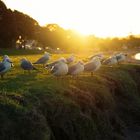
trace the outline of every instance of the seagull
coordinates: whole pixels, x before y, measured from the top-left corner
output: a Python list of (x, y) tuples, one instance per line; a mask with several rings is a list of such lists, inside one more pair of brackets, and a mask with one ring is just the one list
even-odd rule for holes
[(101, 53), (98, 54), (92, 55), (88, 57), (89, 59), (90, 60), (91, 60), (96, 57), (99, 57), (101, 61), (104, 57), (105, 56)]
[(73, 65), (68, 68), (68, 74), (73, 75), (77, 75), (84, 71), (84, 63), (82, 61), (78, 61), (77, 63)]
[(9, 56), (8, 55), (4, 55), (3, 58), (2, 62), (3, 61), (6, 59), (9, 59), (10, 60)]
[(112, 56), (104, 60), (102, 64), (106, 65), (110, 65), (117, 64), (118, 61), (117, 60), (116, 56)]
[(11, 63), (11, 67), (15, 66), (14, 65), (12, 61), (8, 55), (4, 55), (3, 58), (2, 62), (4, 62), (5, 59), (9, 59), (9, 60)]
[(66, 58), (68, 64), (74, 62), (75, 58), (75, 55), (73, 53), (70, 57)]
[(3, 62), (0, 63), (0, 73), (2, 80), (3, 78), (5, 73), (9, 71), (11, 68), (11, 64), (12, 62), (8, 59), (4, 59)]
[(51, 73), (55, 76), (62, 76), (67, 74), (68, 72), (68, 64), (67, 66), (66, 61), (62, 60), (60, 61), (53, 66), (51, 70)]
[(45, 53), (45, 55), (44, 55), (40, 58), (34, 63), (32, 64), (43, 64), (43, 66), (47, 63), (50, 58), (51, 55), (49, 53)]
[(37, 70), (32, 64), (30, 61), (25, 58), (22, 58), (21, 60), (21, 64), (20, 65), (23, 70), (28, 70), (30, 73), (30, 70)]
[(127, 54), (123, 53), (118, 53), (120, 54), (116, 54), (116, 58), (118, 63), (121, 62), (125, 61), (127, 56)]
[(84, 70), (92, 73), (90, 74), (93, 75), (93, 72), (98, 70), (101, 66), (101, 62), (99, 57), (94, 57), (93, 59), (88, 62), (84, 65)]
[(54, 61), (54, 62), (47, 64), (45, 68), (48, 69), (50, 69), (56, 64), (60, 61), (62, 61), (62, 60), (67, 63), (67, 60), (63, 57), (59, 58), (59, 59)]

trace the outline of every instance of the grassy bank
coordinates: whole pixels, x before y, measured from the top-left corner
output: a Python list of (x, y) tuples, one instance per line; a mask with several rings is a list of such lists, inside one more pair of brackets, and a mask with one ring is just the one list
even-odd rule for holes
[[(31, 74), (25, 73), (19, 68), (19, 59), (25, 56), (11, 56), (16, 66), (6, 75), (4, 80), (0, 80), (0, 125), (1, 123), (0, 132), (0, 140), (57, 140), (61, 139), (66, 140), (123, 140), (127, 139), (127, 128), (133, 128), (130, 126), (140, 126), (140, 93), (140, 66), (134, 65), (123, 64), (112, 67), (104, 66), (91, 77), (87, 72), (76, 78), (72, 78), (68, 76), (64, 77), (64, 79), (57, 79), (51, 75), (48, 74), (46, 70), (42, 70), (42, 66), (37, 66), (40, 72), (32, 72)], [(26, 57), (32, 61), (34, 61), (41, 55), (36, 55), (36, 57), (30, 55)], [(60, 57), (54, 55), (54, 59)]]

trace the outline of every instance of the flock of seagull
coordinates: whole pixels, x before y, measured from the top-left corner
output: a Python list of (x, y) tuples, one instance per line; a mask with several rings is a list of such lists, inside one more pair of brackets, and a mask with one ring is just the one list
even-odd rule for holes
[[(75, 55), (73, 54), (67, 58), (62, 57), (55, 61), (51, 63), (48, 63), (48, 62), (51, 58), (51, 54), (47, 52), (40, 58), (35, 62), (34, 63), (30, 62), (27, 58), (22, 58), (20, 61), (20, 66), (22, 69), (30, 72), (32, 70), (38, 70), (34, 65), (38, 64), (42, 64), (44, 68), (50, 71), (50, 73), (54, 75), (55, 76), (63, 76), (68, 74), (71, 75), (78, 75), (85, 71), (87, 72), (91, 72), (91, 75), (93, 75), (93, 72), (98, 70), (101, 66), (102, 65), (112, 65), (117, 64), (126, 60), (127, 56), (127, 54), (121, 52), (113, 55), (108, 58), (104, 58), (104, 55), (102, 54), (93, 55), (89, 57), (88, 56), (88, 61), (84, 63), (84, 62), (80, 60), (75, 63)], [(12, 67), (13, 65), (13, 63), (9, 56), (4, 54), (3, 59), (0, 63), (0, 73), (2, 80), (4, 76)]]

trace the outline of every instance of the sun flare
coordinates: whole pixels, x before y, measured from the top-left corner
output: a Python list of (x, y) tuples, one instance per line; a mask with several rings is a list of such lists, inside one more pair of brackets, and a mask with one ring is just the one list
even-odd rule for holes
[(85, 35), (90, 34), (92, 34), (100, 37), (117, 36), (125, 36), (129, 34), (130, 32), (134, 34), (139, 34), (140, 32), (140, 22), (139, 15), (140, 11), (139, 6), (139, 0), (104, 0), (106, 1), (100, 0), (66, 0), (50, 0), (52, 1), (46, 0), (35, 0), (37, 1), (32, 0), (28, 1), (29, 0), (4, 0), (8, 7), (12, 9), (16, 9), (30, 15), (31, 16), (38, 21), (40, 25), (43, 25), (51, 23), (55, 23), (66, 29), (73, 29)]
[(136, 53), (134, 57), (136, 60), (140, 60), (140, 53), (137, 53), (137, 55)]

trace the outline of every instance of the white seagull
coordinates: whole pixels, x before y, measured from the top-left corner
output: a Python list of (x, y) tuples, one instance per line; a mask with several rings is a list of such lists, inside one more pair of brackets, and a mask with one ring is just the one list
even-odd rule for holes
[(44, 67), (45, 65), (48, 61), (49, 60), (51, 55), (48, 53), (46, 53), (34, 63), (32, 64), (43, 64)]
[(101, 62), (99, 57), (94, 57), (93, 59), (88, 62), (84, 65), (84, 70), (88, 72), (91, 72), (91, 75), (93, 75), (93, 72), (98, 70), (101, 66)]
[(71, 66), (69, 66), (68, 70), (68, 74), (73, 75), (77, 75), (83, 72), (84, 70), (84, 63), (82, 61), (78, 61), (77, 63)]
[(99, 54), (92, 55), (88, 57), (89, 59), (90, 60), (91, 60), (96, 57), (99, 57), (101, 61), (103, 58), (104, 60), (104, 56), (103, 53), (99, 53)]
[(116, 54), (116, 58), (118, 63), (121, 62), (125, 61), (127, 57), (127, 54), (123, 53), (118, 53), (120, 54)]
[(62, 76), (67, 74), (68, 72), (68, 65), (67, 65), (65, 60), (62, 60), (60, 61), (53, 66), (51, 70), (51, 73), (55, 76)]
[(103, 61), (102, 64), (107, 65), (112, 65), (117, 64), (118, 61), (117, 60), (116, 56), (112, 56), (108, 58)]
[(23, 70), (28, 70), (30, 73), (30, 70), (37, 70), (30, 61), (25, 58), (22, 58), (21, 60), (21, 64), (20, 65)]
[(0, 63), (0, 73), (2, 80), (3, 78), (5, 73), (9, 71), (11, 68), (11, 63), (12, 63), (9, 59), (5, 59), (4, 61)]
[(47, 64), (45, 68), (48, 69), (50, 69), (56, 64), (60, 61), (62, 61), (62, 60), (67, 63), (67, 60), (63, 57), (59, 58), (59, 59), (54, 61), (54, 62)]

